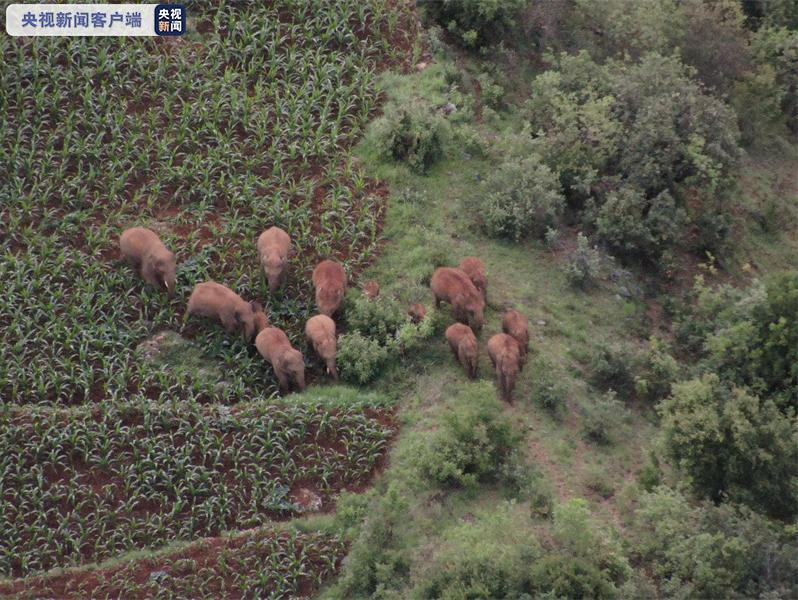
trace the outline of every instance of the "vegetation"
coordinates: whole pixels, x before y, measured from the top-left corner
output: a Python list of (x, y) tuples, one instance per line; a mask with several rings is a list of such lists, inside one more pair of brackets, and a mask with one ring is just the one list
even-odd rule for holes
[(342, 539), (320, 533), (283, 532), (263, 529), (224, 540), (207, 550), (195, 545), (178, 552), (164, 552), (145, 559), (135, 559), (97, 572), (95, 578), (87, 577), (79, 570), (64, 576), (43, 577), (29, 587), (0, 584), (0, 592), (6, 597), (20, 599), (50, 597), (77, 599), (89, 597), (119, 597), (130, 598), (167, 597), (218, 598), (224, 595), (266, 598), (278, 598), (311, 592), (336, 573), (346, 552), (346, 546)]
[(264, 525), (272, 519), (303, 511), (296, 498), (297, 484), (312, 488), (323, 498), (367, 478), (384, 452), (392, 431), (357, 408), (332, 410), (310, 406), (237, 405), (233, 410), (223, 406), (204, 409), (194, 405), (135, 405), (128, 403), (72, 413), (41, 410), (24, 414), (6, 414), (0, 423), (0, 454), (3, 467), (0, 478), (0, 522), (4, 531), (0, 572), (13, 576), (105, 558), (131, 549), (158, 547), (171, 540), (213, 536), (229, 529), (244, 529)]
[[(282, 0), (268, 6), (203, 2), (192, 4), (188, 35), (175, 40), (3, 38), (0, 100), (9, 115), (0, 128), (0, 278), (0, 566), (0, 595), (71, 597), (226, 596), (356, 598), (794, 598), (797, 594), (798, 460), (798, 243), (796, 15), (792, 1), (704, 0), (454, 0), (415, 2)], [(179, 322), (191, 286), (210, 277), (265, 305), (270, 323), (284, 328), (309, 365), (309, 391), (278, 401), (271, 370), (252, 347), (202, 318)], [(476, 380), (467, 379), (443, 337), (452, 313), (433, 308), (428, 282), (435, 268), (474, 255), (486, 264), (489, 291)], [(337, 317), (339, 385), (332, 385), (301, 333), (315, 307), (309, 274), (321, 257), (342, 262), (351, 288)], [(178, 255), (177, 292), (172, 300), (144, 286), (115, 250), (118, 233), (133, 223), (153, 227)], [(529, 318), (530, 347), (510, 404), (500, 400), (486, 346), (509, 306)], [(269, 223), (290, 231), (296, 248), (284, 287), (270, 295), (257, 262), (254, 238)], [(359, 289), (370, 278), (380, 283), (380, 297), (368, 299)], [(406, 312), (415, 303), (426, 305), (427, 317), (414, 325)]]

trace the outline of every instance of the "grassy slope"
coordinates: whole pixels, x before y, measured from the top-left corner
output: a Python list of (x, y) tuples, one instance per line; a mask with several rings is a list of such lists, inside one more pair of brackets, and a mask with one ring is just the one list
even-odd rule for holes
[[(419, 301), (432, 305), (427, 283), (434, 265), (454, 265), (465, 255), (479, 255), (487, 266), (489, 281), (487, 324), (480, 336), (480, 383), (470, 383), (450, 354), (441, 334), (420, 357), (386, 375), (377, 385), (400, 396), (406, 426), (391, 456), (391, 467), (377, 487), (377, 498), (385, 499), (390, 490), (401, 489), (409, 503), (398, 546), (414, 557), (409, 575), (398, 587), (419, 582), (430, 561), (447, 549), (447, 539), (465, 523), (489, 519), (507, 495), (505, 490), (484, 486), (476, 492), (440, 492), (419, 483), (413, 465), (415, 441), (437, 426), (441, 416), (469, 386), (481, 386), (476, 393), (495, 393), (485, 346), (489, 336), (500, 330), (501, 309), (506, 302), (528, 315), (532, 329), (532, 360), (517, 382), (515, 405), (503, 407), (525, 433), (526, 460), (530, 470), (539, 472), (538, 486), (558, 503), (573, 498), (587, 498), (594, 517), (622, 537), (639, 488), (635, 477), (656, 441), (656, 419), (652, 412), (631, 403), (619, 415), (612, 445), (602, 446), (586, 442), (580, 434), (582, 411), (599, 393), (585, 381), (584, 359), (597, 343), (642, 345), (649, 335), (668, 329), (657, 316), (660, 297), (626, 302), (608, 282), (586, 294), (570, 287), (562, 270), (564, 258), (537, 243), (506, 243), (485, 238), (463, 211), (462, 200), (477, 192), (478, 181), (491, 171), (490, 159), (471, 157), (451, 143), (446, 158), (426, 176), (415, 175), (402, 166), (381, 161), (371, 134), (357, 148), (369, 174), (389, 182), (392, 195), (385, 231), (387, 242), (380, 259), (364, 276), (378, 280), (384, 292), (408, 304)], [(719, 279), (744, 284), (754, 272), (761, 275), (794, 266), (798, 251), (794, 230), (798, 191), (798, 169), (795, 155), (787, 148), (781, 161), (749, 155), (741, 166), (738, 219), (734, 252)], [(398, 104), (420, 97), (436, 105), (447, 101), (443, 74), (445, 59), (421, 72), (406, 76), (386, 74), (382, 81), (390, 99)], [(568, 389), (565, 410), (556, 418), (533, 403), (532, 396), (539, 379), (535, 362), (542, 357), (537, 369), (548, 368)], [(549, 539), (551, 521), (536, 517), (527, 502), (511, 503), (512, 526), (530, 527), (539, 540)], [(489, 125), (476, 125), (485, 140), (520, 127), (513, 114), (504, 113)], [(674, 290), (690, 288), (689, 270)], [(343, 588), (333, 586), (324, 597), (338, 597)], [(421, 200), (403, 203), (405, 196)], [(763, 225), (751, 226), (755, 216)]]
[[(385, 232), (388, 241), (379, 260), (365, 275), (379, 281), (384, 293), (408, 303), (420, 301), (431, 307), (432, 299), (426, 283), (434, 265), (455, 264), (466, 255), (479, 255), (486, 264), (489, 280), (487, 323), (480, 336), (480, 383), (470, 383), (452, 357), (441, 334), (422, 355), (405, 367), (388, 374), (379, 385), (401, 394), (407, 427), (393, 452), (391, 467), (379, 488), (383, 491), (393, 484), (413, 486), (412, 447), (416, 437), (435, 427), (440, 414), (470, 386), (481, 386), (478, 393), (495, 394), (494, 380), (486, 350), (487, 338), (501, 330), (501, 309), (508, 302), (529, 317), (533, 332), (530, 364), (522, 373), (516, 386), (515, 405), (503, 408), (524, 432), (529, 466), (542, 472), (541, 488), (549, 488), (557, 502), (577, 497), (589, 498), (593, 512), (607, 522), (620, 525), (619, 511), (614, 497), (636, 474), (654, 430), (649, 418), (634, 410), (620, 416), (615, 445), (601, 447), (585, 443), (580, 434), (581, 419), (580, 408), (592, 402), (595, 394), (584, 381), (578, 356), (598, 341), (629, 341), (640, 328), (643, 308), (627, 302), (608, 287), (586, 294), (570, 287), (563, 273), (561, 260), (539, 244), (515, 244), (492, 241), (473, 228), (468, 217), (463, 214), (461, 200), (474, 192), (478, 179), (491, 171), (490, 160), (467, 157), (451, 147), (449, 156), (426, 176), (416, 176), (403, 167), (379, 161), (372, 140), (368, 135), (357, 151), (372, 174), (388, 182), (393, 192)], [(418, 550), (416, 569), (420, 569), (447, 537), (447, 530), (474, 516), (489, 514), (504, 495), (502, 489), (482, 489), (476, 495), (458, 491), (447, 496), (424, 488), (411, 501), (412, 522), (406, 523), (407, 543)], [(440, 65), (434, 65), (419, 74), (407, 76), (386, 75), (382, 81), (390, 97), (396, 101), (419, 96), (436, 103), (442, 101), (443, 79)], [(536, 358), (542, 356), (568, 390), (565, 410), (558, 419), (531, 402), (536, 380)], [(420, 202), (401, 202), (406, 187), (423, 193)], [(590, 488), (598, 480), (611, 496), (606, 500)], [(533, 523), (544, 537), (549, 522), (541, 519)], [(529, 507), (521, 503), (511, 509), (519, 514), (528, 514)], [(498, 126), (512, 128), (515, 124), (510, 117)], [(396, 386), (403, 376), (407, 378), (406, 386)], [(340, 592), (333, 588), (330, 598)]]

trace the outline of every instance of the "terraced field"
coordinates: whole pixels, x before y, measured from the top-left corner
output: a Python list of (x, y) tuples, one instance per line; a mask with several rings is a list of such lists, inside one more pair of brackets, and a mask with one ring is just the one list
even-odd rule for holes
[(319, 533), (278, 532), (267, 529), (256, 533), (247, 533), (231, 538), (216, 538), (191, 545), (181, 551), (168, 551), (146, 559), (135, 559), (106, 569), (94, 571), (77, 571), (67, 575), (34, 578), (24, 584), (0, 584), (0, 594), (19, 600), (46, 597), (70, 599), (95, 598), (152, 598), (185, 597), (209, 599), (239, 597), (275, 598), (307, 596), (338, 570), (347, 546), (337, 537)]
[[(206, 320), (180, 322), (190, 290), (199, 282), (211, 278), (265, 305), (271, 323), (284, 328), (315, 366), (301, 331), (314, 308), (309, 273), (320, 258), (340, 259), (353, 282), (378, 251), (387, 190), (364, 175), (349, 151), (380, 104), (377, 71), (408, 61), (417, 29), (416, 16), (403, 3), (375, 0), (278, 0), (271, 2), (189, 2), (189, 34), (180, 39), (0, 38), (0, 108), (0, 281), (0, 577), (17, 577), (116, 557), (134, 549), (156, 549), (173, 540), (195, 540), (331, 507), (340, 490), (365, 487), (383, 458), (395, 428), (392, 411), (380, 402), (276, 402), (276, 379), (255, 349)], [(9, 583), (0, 593), (119, 596), (185, 595), (188, 588), (211, 598), (224, 593), (263, 597), (308, 593), (337, 569), (344, 550), (342, 541), (319, 534), (270, 534), (260, 533), (196, 561), (197, 575), (181, 581), (142, 579), (124, 566), (89, 579), (88, 588)], [(153, 228), (178, 256), (177, 292), (172, 300), (148, 287), (120, 259), (116, 243), (122, 230), (134, 224)], [(286, 285), (271, 297), (257, 261), (255, 239), (270, 224), (289, 230), (296, 248)], [(174, 341), (171, 361), (159, 340)], [(265, 556), (276, 562), (267, 569), (258, 569)]]

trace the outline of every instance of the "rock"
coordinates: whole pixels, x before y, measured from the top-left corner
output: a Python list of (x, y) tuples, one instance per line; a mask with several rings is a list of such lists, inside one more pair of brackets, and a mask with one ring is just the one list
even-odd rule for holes
[(628, 299), (632, 297), (632, 294), (629, 289), (625, 286), (620, 286), (618, 290), (618, 293), (624, 298)]
[(293, 498), (292, 499), (294, 503), (299, 505), (306, 511), (318, 511), (322, 508), (323, 501), (320, 495), (319, 495), (309, 488), (302, 487), (292, 494)]
[(457, 107), (452, 103), (451, 102), (447, 102), (443, 107), (443, 111), (446, 116), (450, 115), (456, 112), (457, 111)]
[(538, 326), (544, 326), (548, 323), (544, 320), (538, 320), (537, 323)]
[(427, 68), (428, 64), (427, 62), (420, 62), (415, 66), (416, 70), (420, 72)]
[(158, 571), (154, 571), (149, 574), (149, 578), (151, 581), (160, 582), (165, 580), (169, 578), (169, 574), (165, 571), (160, 570)]

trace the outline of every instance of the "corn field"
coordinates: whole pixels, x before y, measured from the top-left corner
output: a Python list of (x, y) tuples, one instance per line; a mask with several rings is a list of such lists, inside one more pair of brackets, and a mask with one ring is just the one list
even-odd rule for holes
[(336, 573), (346, 552), (346, 544), (336, 536), (321, 533), (279, 532), (265, 528), (253, 533), (196, 544), (180, 552), (133, 560), (111, 568), (92, 572), (90, 577), (75, 574), (71, 576), (56, 576), (35, 581), (34, 585), (22, 590), (19, 586), (0, 584), (0, 595), (21, 600), (46, 597), (80, 600), (87, 598), (124, 598), (128, 600), (140, 598), (183, 598), (216, 600), (220, 598), (262, 598), (277, 599), (307, 595)]
[[(119, 556), (134, 549), (156, 549), (172, 541), (202, 539), (295, 516), (307, 509), (295, 500), (295, 488), (311, 488), (328, 508), (342, 489), (364, 485), (384, 456), (393, 430), (390, 414), (363, 406), (344, 408), (276, 403), (274, 375), (255, 349), (208, 321), (180, 323), (193, 285), (212, 278), (265, 305), (271, 323), (281, 327), (307, 355), (302, 327), (314, 309), (309, 273), (321, 258), (336, 258), (353, 277), (375, 257), (387, 191), (364, 175), (350, 151), (381, 102), (375, 79), (380, 68), (405, 61), (418, 25), (407, 5), (386, 0), (276, 0), (272, 2), (187, 2), (189, 33), (180, 38), (0, 38), (0, 241), (0, 496), (0, 577), (18, 577)], [(142, 581), (124, 568), (89, 579), (97, 588), (62, 590), (50, 595), (109, 597), (284, 597), (304, 594), (336, 571), (345, 548), (339, 539), (321, 534), (263, 535), (219, 551), (213, 561), (177, 578)], [(178, 255), (177, 292), (171, 300), (146, 285), (118, 256), (118, 234), (131, 225), (149, 226)], [(273, 224), (290, 232), (296, 250), (285, 286), (271, 297), (257, 260), (256, 235)], [(181, 332), (204, 366), (149, 360), (139, 348), (165, 329)], [(34, 585), (15, 591), (35, 595)]]
[(107, 558), (137, 548), (154, 548), (172, 540), (214, 536), (226, 530), (251, 528), (304, 511), (290, 496), (295, 483), (313, 482), (320, 497), (328, 499), (342, 489), (367, 479), (386, 448), (393, 430), (359, 408), (333, 410), (310, 406), (279, 406), (262, 403), (238, 405), (234, 408), (182, 403), (159, 406), (121, 404), (67, 412), (41, 409), (5, 414), (0, 421), (0, 560), (0, 574), (18, 576), (51, 568)]
[[(348, 151), (379, 104), (376, 69), (400, 56), (396, 40), (407, 11), (381, 0), (281, 0), (273, 2), (189, 2), (190, 34), (172, 41), (137, 38), (0, 38), (0, 103), (4, 115), (0, 128), (0, 276), (8, 285), (0, 301), (0, 399), (7, 402), (76, 404), (92, 400), (161, 396), (228, 402), (263, 397), (274, 392), (274, 379), (248, 347), (211, 327), (194, 328), (187, 333), (212, 359), (234, 367), (225, 393), (202, 391), (181, 377), (140, 368), (132, 358), (131, 345), (159, 329), (181, 329), (179, 320), (192, 286), (211, 277), (245, 296), (268, 304), (270, 321), (288, 330), (295, 343), (304, 347), (300, 327), (313, 308), (308, 275), (319, 258), (335, 257), (353, 274), (375, 257), (385, 193), (362, 173)], [(116, 240), (123, 229), (135, 223), (153, 228), (178, 256), (178, 293), (171, 303), (148, 288), (119, 259)], [(286, 287), (270, 298), (256, 257), (255, 238), (268, 225), (278, 225), (291, 233), (297, 252)]]

